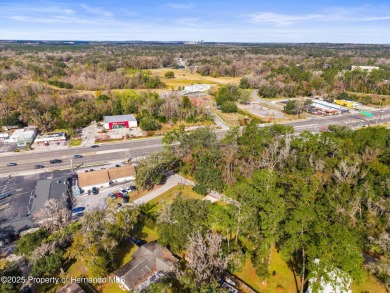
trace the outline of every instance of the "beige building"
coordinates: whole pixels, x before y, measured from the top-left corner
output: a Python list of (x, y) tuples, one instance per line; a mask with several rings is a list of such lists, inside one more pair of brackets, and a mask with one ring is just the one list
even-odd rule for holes
[(93, 187), (102, 188), (108, 187), (111, 185), (109, 184), (127, 182), (135, 179), (136, 174), (135, 169), (133, 165), (128, 165), (130, 166), (125, 166), (112, 168), (108, 169), (100, 170), (78, 174), (78, 186), (85, 191), (92, 190)]

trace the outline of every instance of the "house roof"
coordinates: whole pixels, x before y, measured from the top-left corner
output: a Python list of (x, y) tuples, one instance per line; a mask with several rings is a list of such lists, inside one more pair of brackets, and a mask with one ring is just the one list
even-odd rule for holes
[(124, 278), (124, 282), (128, 288), (135, 288), (145, 282), (149, 277), (158, 272), (164, 273), (169, 271), (178, 260), (173, 255), (167, 248), (161, 246), (155, 241), (146, 244), (140, 247), (133, 255), (133, 259), (118, 270), (113, 273), (120, 278)]
[(131, 166), (125, 166), (113, 168), (107, 170), (109, 174), (109, 178), (112, 180), (121, 178), (130, 177), (135, 177), (135, 169), (133, 165), (129, 165)]
[(78, 184), (80, 188), (88, 186), (92, 186), (110, 182), (112, 180), (129, 177), (135, 177), (135, 169), (133, 165), (128, 165), (130, 166), (125, 166), (112, 168), (103, 170), (99, 170), (91, 172), (80, 173), (78, 176)]
[(82, 173), (78, 175), (78, 184), (80, 188), (87, 186), (99, 185), (100, 184), (107, 183), (111, 180), (109, 178), (108, 171), (106, 170), (97, 170), (97, 171)]
[(85, 293), (85, 291), (78, 285), (80, 284), (74, 283), (70, 283), (61, 288), (57, 291), (55, 292), (58, 293)]
[(133, 114), (128, 114), (126, 115), (105, 116), (104, 119), (104, 123), (116, 122), (131, 121), (136, 121), (136, 120)]

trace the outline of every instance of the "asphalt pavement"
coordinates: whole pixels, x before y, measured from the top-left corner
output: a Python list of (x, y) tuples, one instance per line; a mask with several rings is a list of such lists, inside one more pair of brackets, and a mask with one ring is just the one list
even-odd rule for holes
[[(138, 158), (163, 150), (162, 137), (153, 137), (148, 138), (112, 143), (100, 144), (98, 148), (84, 147), (73, 147), (68, 149), (48, 152), (46, 151), (32, 151), (16, 153), (0, 153), (0, 176), (5, 177), (10, 175), (20, 174), (24, 172), (34, 170), (34, 165), (39, 164), (45, 165), (43, 171), (52, 171), (66, 168), (70, 169), (72, 156), (79, 153), (84, 158), (72, 160), (74, 167), (87, 167), (96, 163), (105, 164), (111, 161), (126, 160), (130, 158)], [(317, 132), (325, 130), (330, 125), (343, 125), (352, 128), (374, 125), (378, 123), (390, 123), (390, 107), (384, 109), (372, 110), (373, 117), (369, 118), (358, 113), (345, 114), (333, 116), (317, 117), (303, 120), (281, 123), (286, 125), (290, 125), (294, 127), (297, 134), (306, 130), (313, 132)], [(226, 133), (227, 129), (221, 129), (216, 131), (218, 137), (222, 137)], [(63, 163), (49, 164), (51, 159), (60, 159)], [(5, 166), (10, 162), (17, 163), (17, 166), (9, 167)], [(271, 124), (262, 124), (263, 127)]]

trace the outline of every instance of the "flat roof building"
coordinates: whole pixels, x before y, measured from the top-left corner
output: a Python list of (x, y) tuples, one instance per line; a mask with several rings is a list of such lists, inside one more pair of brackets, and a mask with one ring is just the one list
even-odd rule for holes
[(375, 66), (353, 66), (352, 65), (351, 70), (359, 70), (371, 72), (372, 70), (376, 70), (380, 68), (381, 67)]
[(25, 144), (32, 144), (37, 135), (38, 131), (36, 127), (25, 127), (27, 128), (19, 129), (15, 130), (5, 141), (9, 143), (17, 143), (18, 148), (19, 147), (23, 147), (27, 145)]
[(50, 133), (46, 134), (38, 135), (35, 140), (36, 143), (42, 142), (57, 141), (65, 141), (66, 139), (66, 133), (64, 132), (60, 132), (56, 133)]
[(211, 87), (211, 85), (207, 84), (198, 84), (194, 85), (186, 86), (184, 88), (184, 93), (188, 93), (186, 94), (200, 92), (209, 90)]
[(138, 124), (136, 119), (133, 114), (129, 114), (125, 115), (107, 116), (104, 117), (104, 128), (109, 130), (113, 129), (122, 128), (133, 128), (138, 127)]

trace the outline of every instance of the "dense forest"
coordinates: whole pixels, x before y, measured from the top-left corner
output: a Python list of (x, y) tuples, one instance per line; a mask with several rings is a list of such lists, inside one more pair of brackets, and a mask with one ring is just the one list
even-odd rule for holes
[[(55, 128), (72, 128), (76, 126), (83, 126), (105, 114), (121, 114), (129, 110), (124, 104), (134, 104), (133, 99), (119, 98), (111, 90), (146, 89), (151, 91), (166, 87), (159, 76), (152, 73), (150, 69), (163, 68), (178, 68), (178, 57), (185, 61), (188, 71), (216, 77), (222, 76), (241, 77), (240, 87), (258, 89), (261, 96), (270, 98), (282, 96), (291, 97), (313, 95), (323, 95), (333, 97), (342, 96), (365, 103), (382, 104), (390, 99), (378, 98), (390, 94), (390, 47), (377, 45), (291, 44), (207, 44), (199, 45), (169, 44), (90, 44), (68, 45), (33, 44), (4, 44), (0, 45), (0, 125), (19, 124), (33, 124), (44, 130), (51, 130)], [(350, 71), (351, 65), (374, 65), (380, 68), (371, 72), (359, 70)], [(226, 111), (234, 110), (231, 102), (224, 106)], [(165, 119), (163, 114), (158, 114), (154, 119)], [(142, 100), (145, 96), (139, 95), (138, 99)], [(145, 110), (140, 107), (137, 112)], [(196, 113), (191, 116), (202, 116)]]
[[(177, 131), (169, 133), (165, 138), (166, 143), (179, 142), (164, 155), (172, 158), (172, 166), (181, 166), (179, 170), (195, 179), (197, 183), (193, 190), (206, 195), (209, 190), (224, 192), (230, 199), (230, 205), (224, 206), (199, 204), (198, 208), (190, 209), (194, 204), (179, 199), (169, 206), (166, 213), (159, 215), (160, 241), (178, 253), (189, 245), (189, 235), (196, 232), (203, 234), (210, 230), (223, 236), (227, 251), (232, 255), (230, 261), (250, 257), (258, 275), (265, 278), (269, 276), (270, 250), (275, 247), (282, 253), (292, 269), (301, 276), (301, 284), (307, 284), (307, 280), (320, 272), (314, 261), (319, 258), (321, 262), (320, 274), (326, 274), (338, 267), (352, 277), (355, 282), (361, 282), (363, 270), (368, 270), (389, 288), (389, 249), (390, 131), (379, 127), (353, 131), (341, 126), (331, 126), (328, 132), (316, 134), (305, 132), (295, 137), (291, 128), (277, 125), (266, 128), (258, 128), (253, 122), (240, 133), (238, 129), (233, 129), (219, 142), (215, 135), (207, 129), (200, 129), (192, 133)], [(137, 180), (140, 185), (153, 184), (146, 164), (141, 166)], [(369, 255), (375, 257), (375, 261), (366, 263), (364, 257)], [(230, 262), (232, 272), (238, 268)], [(165, 158), (163, 167), (168, 165)]]
[[(183, 257), (175, 271), (150, 287), (145, 292), (185, 292), (226, 292), (217, 282), (224, 272), (234, 274), (242, 270), (244, 262), (250, 259), (258, 276), (262, 279), (270, 277), (271, 250), (275, 248), (300, 279), (297, 290), (304, 292), (309, 280), (316, 276), (329, 276), (330, 271), (346, 274), (356, 283), (362, 282), (363, 273), (367, 271), (389, 289), (389, 250), (390, 131), (382, 127), (363, 128), (355, 131), (339, 126), (330, 127), (329, 131), (316, 134), (304, 132), (299, 136), (293, 136), (291, 127), (277, 125), (259, 128), (252, 122), (241, 131), (232, 128), (222, 140), (217, 140), (216, 135), (209, 128), (201, 128), (189, 133), (183, 129), (169, 132), (164, 139), (167, 145), (164, 151), (141, 160), (137, 170), (136, 182), (139, 188), (149, 188), (164, 181), (167, 171), (179, 171), (197, 182), (193, 189), (202, 195), (213, 189), (226, 195), (220, 203), (187, 198), (180, 194), (170, 203), (161, 203), (161, 209), (156, 210), (153, 205), (144, 205), (138, 208), (127, 207), (116, 212), (111, 208), (86, 214), (81, 221), (71, 223), (65, 207), (50, 203), (41, 213), (55, 221), (40, 222), (40, 230), (22, 237), (17, 244), (16, 253), (25, 256), (32, 268), (32, 276), (55, 276), (70, 263), (77, 261), (85, 267), (89, 276), (103, 276), (118, 268), (117, 257), (121, 244), (129, 237), (142, 237), (141, 226), (158, 232), (158, 241), (177, 255)], [(0, 271), (1, 275), (14, 274), (17, 269), (10, 264), (6, 269)], [(4, 292), (16, 292), (15, 287), (3, 283)], [(316, 264), (315, 259), (320, 259), (320, 265)], [(371, 262), (364, 261), (369, 256)]]

